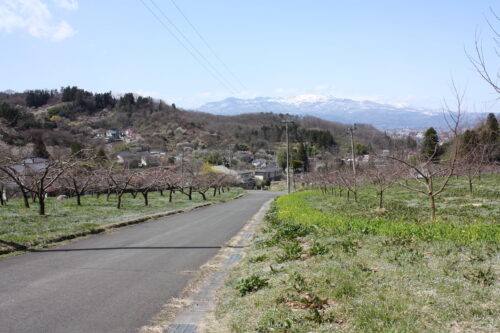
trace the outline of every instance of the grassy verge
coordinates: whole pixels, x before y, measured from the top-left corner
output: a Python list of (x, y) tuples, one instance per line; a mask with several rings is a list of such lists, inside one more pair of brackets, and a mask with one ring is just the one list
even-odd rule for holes
[(77, 206), (74, 199), (59, 201), (54, 198), (48, 198), (46, 202), (48, 215), (44, 216), (38, 216), (36, 203), (29, 209), (24, 208), (21, 200), (10, 200), (7, 206), (0, 207), (0, 239), (24, 245), (42, 245), (49, 240), (79, 232), (83, 232), (118, 222), (169, 211), (189, 209), (207, 203), (216, 203), (232, 199), (244, 191), (239, 188), (234, 188), (229, 191), (216, 196), (207, 195), (206, 202), (198, 194), (193, 194), (193, 200), (189, 201), (186, 196), (180, 193), (175, 193), (172, 204), (168, 202), (168, 193), (162, 197), (158, 191), (149, 194), (149, 206), (145, 207), (141, 194), (134, 199), (129, 193), (122, 198), (123, 209), (117, 209), (115, 196), (111, 196), (108, 202), (105, 195), (98, 198), (89, 196), (82, 197), (82, 206)]
[(397, 188), (387, 192), (387, 205), (385, 210), (377, 210), (377, 195), (368, 188), (362, 190), (360, 203), (356, 204), (343, 198), (314, 191), (301, 192), (278, 198), (267, 217), (267, 222), (243, 261), (231, 274), (217, 306), (216, 317), (223, 327), (219, 331), (242, 332), (494, 332), (500, 331), (500, 298), (498, 278), (500, 273), (499, 206), (499, 176), (483, 178), (477, 189), (475, 198), (468, 198), (465, 193), (466, 187), (462, 180), (456, 181), (450, 189), (439, 201), (439, 218), (435, 223), (427, 220), (427, 201)]

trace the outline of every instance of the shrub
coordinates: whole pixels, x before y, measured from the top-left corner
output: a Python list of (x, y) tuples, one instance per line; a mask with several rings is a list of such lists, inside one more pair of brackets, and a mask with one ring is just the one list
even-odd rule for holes
[(312, 256), (317, 255), (322, 255), (327, 253), (328, 252), (328, 248), (325, 245), (315, 241), (309, 250), (309, 254)]
[(277, 262), (282, 262), (299, 259), (302, 253), (302, 249), (298, 241), (294, 241), (292, 242), (288, 242), (284, 244), (284, 252), (279, 254), (277, 258)]
[(264, 278), (262, 278), (257, 275), (253, 275), (248, 278), (242, 279), (237, 284), (236, 288), (239, 292), (241, 296), (244, 296), (249, 293), (252, 292), (259, 290), (267, 286), (268, 286), (268, 280)]

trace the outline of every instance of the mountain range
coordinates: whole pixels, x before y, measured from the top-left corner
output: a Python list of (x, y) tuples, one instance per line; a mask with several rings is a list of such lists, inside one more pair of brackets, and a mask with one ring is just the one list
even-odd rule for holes
[[(350, 124), (355, 123), (361, 123), (370, 124), (381, 130), (400, 129), (404, 128), (413, 129), (424, 129), (432, 126), (438, 128), (446, 128), (446, 123), (441, 111), (410, 107), (401, 107), (369, 101), (359, 101), (350, 99), (308, 94), (289, 98), (263, 97), (258, 97), (251, 99), (243, 99), (231, 97), (220, 101), (207, 103), (199, 107), (199, 111), (222, 115), (232, 115), (261, 112), (285, 113), (303, 116), (315, 116), (326, 120)], [(486, 115), (475, 113), (467, 116), (466, 121), (472, 122)]]

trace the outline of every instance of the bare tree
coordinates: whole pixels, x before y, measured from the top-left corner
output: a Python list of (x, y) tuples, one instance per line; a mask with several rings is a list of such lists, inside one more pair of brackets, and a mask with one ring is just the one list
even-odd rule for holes
[(0, 163), (0, 170), (6, 178), (10, 180), (17, 185), (22, 196), (25, 208), (30, 208), (29, 199), (29, 190), (26, 184), (26, 174), (25, 176), (26, 165), (30, 164), (29, 160), (22, 157), (15, 157), (10, 154), (6, 151), (1, 152), (2, 157)]
[(181, 180), (181, 175), (173, 171), (170, 171), (166, 169), (162, 169), (162, 174), (160, 180), (160, 186), (165, 189), (169, 190), (169, 202), (170, 204), (173, 200), (173, 195), (177, 189), (179, 189), (180, 184)]
[(133, 176), (129, 184), (131, 189), (135, 192), (141, 193), (143, 197), (145, 206), (149, 206), (149, 201), (148, 196), (151, 191), (157, 190), (163, 175), (159, 168), (149, 168), (151, 169), (146, 169), (135, 171)]
[(386, 165), (379, 167), (373, 167), (367, 170), (365, 174), (370, 182), (375, 186), (375, 189), (379, 198), (379, 208), (382, 209), (383, 207), (383, 196), (386, 190), (393, 186), (401, 177), (402, 168), (398, 165), (393, 162)]
[(117, 196), (117, 209), (120, 209), (122, 206), (122, 199), (123, 195), (126, 191), (130, 189), (130, 183), (135, 175), (129, 169), (121, 170), (114, 169), (110, 167), (107, 174), (111, 184), (113, 184), (113, 189)]
[[(500, 86), (499, 82), (500, 78), (500, 68), (496, 68), (496, 73), (492, 70), (488, 68), (487, 62), (484, 53), (482, 42), (476, 32), (473, 54), (466, 52), (467, 57), (474, 67), (476, 71), (487, 84), (490, 85), (497, 94), (500, 94)], [(486, 18), (486, 21), (493, 35), (494, 49), (495, 55), (500, 59), (500, 32), (495, 25), (500, 23), (500, 16), (490, 7), (490, 12), (492, 16), (492, 20)], [(499, 63), (498, 61), (493, 63)]]
[(400, 185), (411, 191), (427, 196), (429, 202), (431, 219), (435, 221), (436, 213), (436, 207), (435, 203), (436, 197), (443, 193), (456, 169), (458, 157), (459, 147), (458, 140), (461, 120), (464, 112), (464, 93), (460, 93), (454, 84), (452, 84), (453, 93), (456, 104), (453, 110), (445, 101), (443, 114), (452, 134), (452, 146), (448, 149), (447, 158), (438, 163), (435, 158), (439, 149), (438, 145), (435, 146), (434, 153), (429, 156), (417, 156), (413, 159), (408, 159), (407, 156), (400, 156), (392, 155), (389, 158), (399, 163), (406, 168), (411, 176), (416, 181), (411, 184), (407, 182), (399, 182)]
[[(356, 203), (358, 199), (358, 188), (357, 184), (359, 173), (360, 175), (360, 170), (357, 171), (356, 174), (354, 173), (348, 168), (343, 167), (331, 174), (330, 173), (330, 177), (334, 177), (335, 178), (330, 178), (332, 182), (336, 182), (339, 187), (340, 191), (343, 189), (347, 189), (347, 199), (350, 200), (350, 193), (352, 193), (354, 197)], [(342, 196), (342, 192), (340, 192), (341, 197)]]
[(61, 182), (64, 187), (68, 189), (71, 193), (75, 195), (77, 204), (79, 206), (81, 206), (81, 198), (89, 188), (95, 184), (96, 176), (96, 172), (95, 165), (86, 162), (82, 162), (76, 164), (65, 173), (61, 178)]
[(457, 174), (465, 175), (467, 177), (469, 194), (472, 198), (474, 193), (473, 186), (473, 181), (474, 177), (479, 176), (480, 178), (483, 168), (489, 163), (489, 153), (491, 149), (490, 145), (481, 143), (477, 133), (475, 131), (467, 130), (461, 138), (460, 143), (460, 151), (459, 149), (460, 159), (458, 165)]

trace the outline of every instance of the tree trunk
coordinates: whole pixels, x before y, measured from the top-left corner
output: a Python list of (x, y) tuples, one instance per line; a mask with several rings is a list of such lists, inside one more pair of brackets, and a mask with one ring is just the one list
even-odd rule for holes
[(215, 197), (217, 193), (217, 187), (214, 186), (214, 190), (213, 195)]
[(469, 193), (472, 198), (473, 196), (473, 188), (472, 175), (470, 174), (469, 173), (468, 177)]
[(78, 192), (76, 192), (76, 196), (77, 206), (81, 206), (81, 194)]
[(219, 186), (218, 189), (218, 194), (221, 195), (221, 190)]
[(45, 215), (45, 195), (44, 193), (40, 193), (38, 200), (39, 202), (39, 215)]
[(383, 207), (383, 191), (379, 191), (379, 208), (382, 209)]
[(435, 199), (433, 195), (429, 195), (430, 202), (431, 214), (431, 220), (434, 221), (436, 216), (436, 214)]
[(21, 188), (21, 191), (23, 198), (25, 208), (30, 208), (29, 200), (28, 199), (28, 195), (25, 190)]
[(160, 194), (160, 196), (164, 196), (163, 190), (159, 190)]
[(172, 187), (169, 192), (169, 203), (173, 202), (172, 201), (173, 195), (173, 191), (174, 191)]
[(142, 192), (142, 194), (144, 198), (144, 205), (147, 206), (149, 205), (148, 198), (148, 192), (146, 191), (144, 192)]
[(120, 209), (121, 207), (121, 201), (123, 193), (121, 193), (117, 195), (117, 201), (118, 199), (117, 204), (117, 209)]
[(190, 200), (192, 200), (192, 187), (189, 187), (188, 198)]
[(131, 194), (134, 199), (137, 197), (137, 192), (133, 191), (132, 190)]
[(202, 196), (203, 200), (206, 200), (206, 196), (204, 192), (200, 192), (198, 193)]

